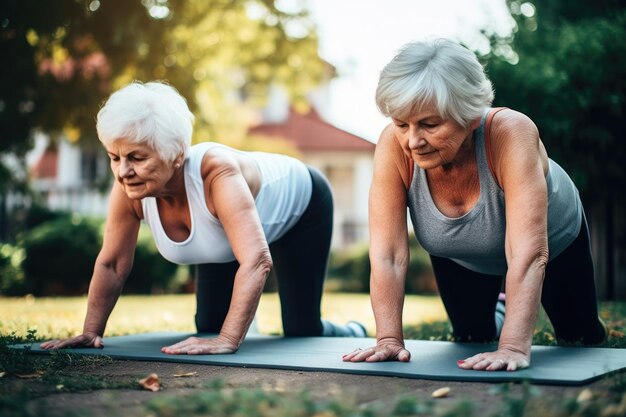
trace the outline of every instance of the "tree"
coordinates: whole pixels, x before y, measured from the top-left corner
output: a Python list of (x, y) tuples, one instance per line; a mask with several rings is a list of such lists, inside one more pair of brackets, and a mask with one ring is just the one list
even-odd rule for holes
[(501, 37), (490, 35), (491, 51), (484, 59), (496, 90), (495, 105), (503, 105), (524, 112), (534, 120), (551, 158), (557, 161), (572, 177), (580, 191), (588, 211), (599, 213), (594, 221), (604, 233), (600, 262), (606, 281), (605, 295), (610, 298), (614, 296), (614, 283), (618, 282), (616, 270), (620, 268), (618, 254), (623, 253), (626, 230), (616, 222), (616, 212), (626, 206), (626, 173), (624, 161), (626, 157), (626, 38), (626, 3), (615, 0), (601, 0), (593, 2), (552, 0), (525, 3), (515, 0), (506, 0), (517, 27), (511, 36)]
[[(51, 2), (21, 0), (5, 1), (0, 12), (0, 56), (11, 58), (3, 62), (0, 80), (0, 152), (23, 156), (31, 147), (32, 134), (37, 129), (50, 133), (63, 131), (68, 139), (88, 143), (95, 138), (94, 118), (102, 101), (113, 91), (133, 80), (165, 79), (182, 93), (197, 116), (196, 139), (242, 136), (246, 115), (241, 103), (262, 101), (270, 85), (278, 84), (285, 86), (294, 104), (302, 107), (307, 92), (321, 81), (325, 66), (317, 54), (317, 41), (313, 25), (304, 10), (284, 11), (276, 7), (272, 0), (58, 0)], [(0, 191), (4, 193), (10, 184), (11, 172), (0, 163)]]

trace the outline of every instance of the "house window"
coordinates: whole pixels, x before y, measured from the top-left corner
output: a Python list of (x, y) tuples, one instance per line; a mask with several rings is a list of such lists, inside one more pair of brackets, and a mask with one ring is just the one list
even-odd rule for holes
[(108, 158), (104, 158), (102, 151), (96, 148), (84, 147), (81, 152), (81, 176), (84, 184), (91, 184), (101, 182), (108, 177), (107, 162)]
[(355, 185), (354, 180), (354, 168), (350, 166), (328, 166), (326, 169), (326, 175), (331, 185), (335, 206), (338, 210), (349, 211), (354, 207), (354, 189)]

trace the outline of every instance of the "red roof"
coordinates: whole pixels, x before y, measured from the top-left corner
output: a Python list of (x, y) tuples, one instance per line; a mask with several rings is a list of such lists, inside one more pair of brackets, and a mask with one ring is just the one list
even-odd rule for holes
[(300, 151), (374, 151), (375, 145), (365, 139), (342, 130), (322, 120), (318, 114), (313, 110), (306, 114), (301, 114), (291, 109), (286, 120), (279, 123), (266, 123), (253, 127), (249, 131), (250, 134), (256, 134), (271, 137), (276, 137), (285, 139), (295, 144)]
[(40, 179), (49, 178), (56, 178), (57, 174), (57, 165), (58, 155), (56, 151), (51, 149), (47, 149), (31, 169), (31, 174), (32, 178)]

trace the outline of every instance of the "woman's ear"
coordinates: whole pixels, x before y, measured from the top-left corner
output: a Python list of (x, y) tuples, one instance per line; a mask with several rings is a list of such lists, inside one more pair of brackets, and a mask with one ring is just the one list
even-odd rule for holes
[(174, 161), (174, 167), (177, 169), (181, 167), (184, 159), (182, 155), (177, 157), (176, 157)]

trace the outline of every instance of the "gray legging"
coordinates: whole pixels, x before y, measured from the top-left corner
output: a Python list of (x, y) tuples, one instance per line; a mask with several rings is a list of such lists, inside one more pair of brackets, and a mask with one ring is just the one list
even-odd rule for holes
[[(541, 302), (554, 328), (557, 339), (561, 342), (579, 342), (585, 344), (596, 344), (603, 340), (605, 332), (598, 318), (593, 266), (589, 240), (589, 232), (584, 215), (579, 234), (567, 249), (547, 264), (542, 292)], [(430, 255), (440, 294), (451, 322), (455, 339), (462, 341), (484, 342), (494, 340), (496, 336), (496, 328), (494, 313), (503, 278), (499, 276), (482, 274), (467, 269), (449, 259)]]
[[(281, 306), (283, 327), (285, 336), (322, 336), (323, 327), (320, 317), (320, 305), (330, 248), (333, 220), (333, 201), (330, 186), (321, 173), (309, 167), (313, 185), (310, 203), (300, 219), (289, 231), (278, 240), (269, 245), (277, 280)], [(219, 333), (230, 306), (235, 274), (240, 264), (236, 261), (226, 263), (201, 264), (196, 266), (196, 290), (197, 310), (195, 319), (198, 332)]]

